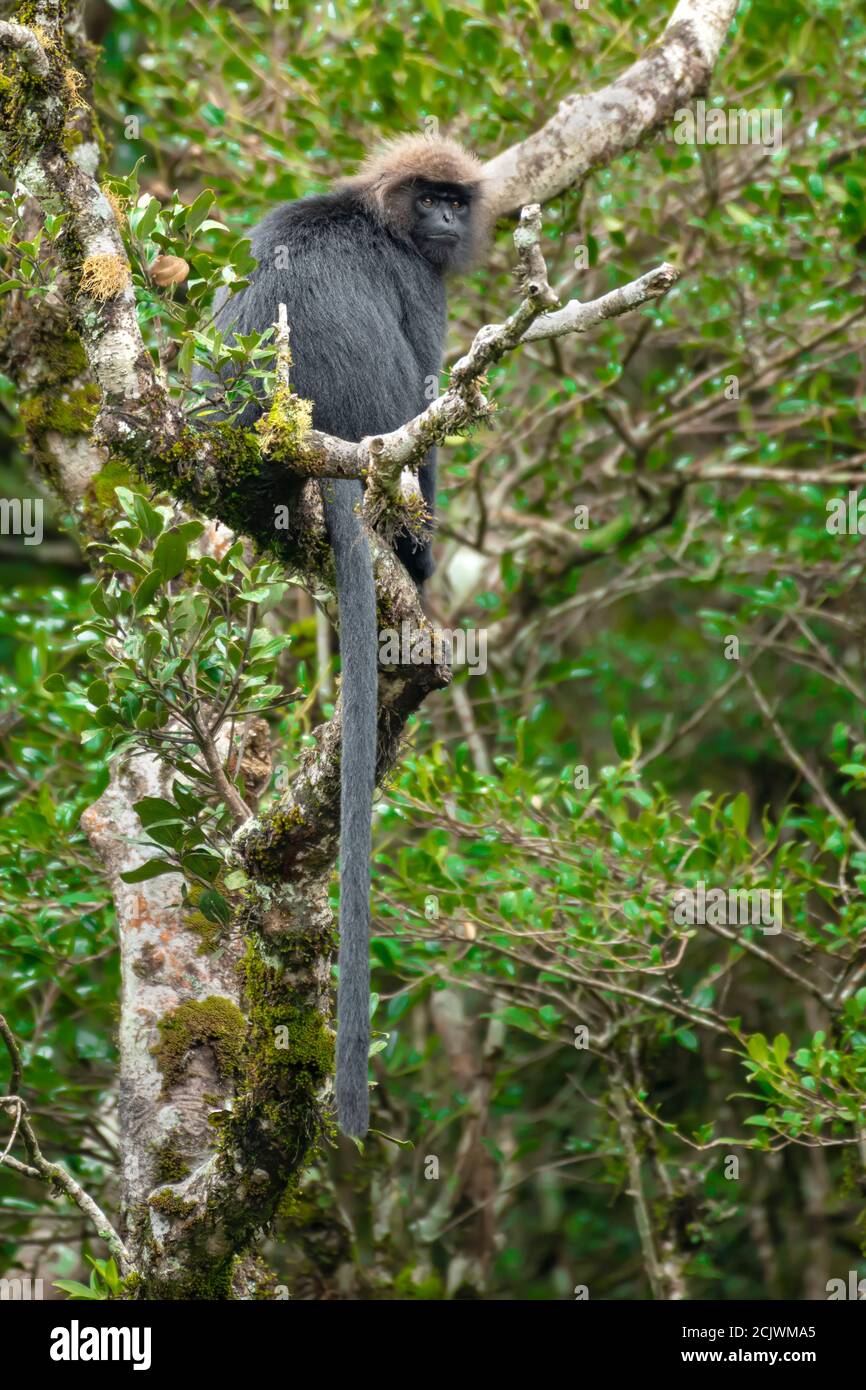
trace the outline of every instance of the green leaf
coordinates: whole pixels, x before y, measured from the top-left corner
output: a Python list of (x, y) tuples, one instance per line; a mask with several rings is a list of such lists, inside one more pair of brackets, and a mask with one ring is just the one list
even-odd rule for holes
[(111, 565), (117, 570), (135, 575), (142, 579), (148, 572), (144, 564), (122, 551), (110, 549), (103, 552), (100, 558), (103, 563)]
[(180, 821), (181, 817), (178, 807), (172, 802), (164, 798), (152, 797), (145, 797), (134, 803), (134, 808), (143, 826), (147, 828), (157, 824)]
[(131, 222), (139, 240), (144, 241), (150, 236), (161, 210), (161, 205), (157, 197), (151, 196), (139, 217), (137, 208), (131, 215)]
[(743, 836), (747, 835), (749, 825), (751, 810), (749, 796), (744, 792), (740, 792), (730, 805), (730, 814), (733, 825)]
[(117, 604), (113, 597), (108, 596), (103, 585), (96, 585), (90, 592), (90, 603), (94, 612), (105, 618), (113, 618), (117, 611)]
[(155, 568), (143, 579), (134, 592), (133, 605), (135, 613), (140, 614), (150, 603), (165, 581), (165, 577), (159, 569)]
[(549, 1037), (549, 1031), (535, 1013), (517, 1005), (507, 1007), (496, 1015), (511, 1025), (536, 1037)]
[(53, 1287), (69, 1293), (71, 1300), (101, 1301), (107, 1299), (107, 1291), (95, 1289), (74, 1280), (57, 1280), (53, 1282)]
[(134, 869), (121, 874), (120, 876), (123, 881), (129, 883), (137, 883), (146, 881), (168, 873), (179, 873), (177, 865), (158, 858), (154, 858)]
[(102, 728), (110, 728), (123, 722), (122, 718), (116, 709), (111, 705), (106, 703), (98, 708), (95, 712), (93, 717), (96, 723)]
[(195, 340), (192, 336), (188, 336), (185, 340), (177, 358), (178, 371), (187, 377), (192, 369), (195, 353)]
[(219, 925), (228, 925), (231, 920), (231, 907), (225, 898), (216, 889), (208, 889), (201, 893), (198, 903), (198, 907), (208, 920)]
[(257, 604), (263, 602), (269, 598), (271, 594), (271, 587), (259, 587), (238, 595), (239, 600), (246, 603)]
[(725, 207), (726, 214), (738, 225), (751, 227), (756, 225), (755, 219), (744, 209), (735, 203), (728, 203)]
[(633, 756), (633, 751), (626, 721), (623, 715), (618, 715), (613, 719), (611, 727), (613, 740), (616, 751), (622, 760), (627, 761)]
[(163, 517), (155, 508), (150, 505), (144, 497), (135, 493), (133, 506), (135, 519), (144, 535), (150, 540), (155, 540), (162, 532), (164, 525)]
[(223, 861), (217, 856), (204, 851), (193, 851), (182, 856), (182, 863), (184, 870), (209, 882), (213, 882), (223, 865)]
[(204, 190), (196, 199), (187, 212), (184, 223), (185, 229), (190, 235), (194, 234), (205, 219), (214, 201), (214, 194), (209, 190)]
[(167, 582), (176, 577), (183, 570), (187, 556), (187, 541), (179, 528), (173, 528), (160, 536), (154, 551), (153, 562), (153, 569), (160, 572), (163, 581)]

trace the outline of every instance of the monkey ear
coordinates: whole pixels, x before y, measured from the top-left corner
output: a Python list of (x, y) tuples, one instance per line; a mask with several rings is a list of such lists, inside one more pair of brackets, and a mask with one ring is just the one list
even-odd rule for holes
[(394, 234), (407, 239), (410, 236), (414, 221), (414, 202), (413, 187), (404, 183), (396, 186), (383, 185), (370, 190), (370, 198), (368, 203), (378, 220)]

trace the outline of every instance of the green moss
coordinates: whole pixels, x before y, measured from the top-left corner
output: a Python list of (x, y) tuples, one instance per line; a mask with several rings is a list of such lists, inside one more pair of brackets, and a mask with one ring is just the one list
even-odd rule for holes
[(58, 432), (65, 436), (90, 436), (101, 398), (98, 386), (84, 381), (87, 370), (85, 354), (77, 337), (73, 333), (51, 332), (42, 322), (24, 317), (9, 324), (0, 347), (0, 360), (5, 371), (20, 383), (21, 363), (28, 363), (26, 390), (22, 388), (18, 414), (27, 432), (29, 453), (51, 481), (57, 482), (54, 445), (49, 436), (50, 432)]
[(48, 365), (55, 380), (59, 382), (73, 381), (82, 376), (87, 370), (87, 358), (79, 338), (73, 334), (62, 336), (53, 336), (44, 340), (40, 346), (40, 352), (43, 359)]
[(181, 1291), (175, 1293), (171, 1296), (185, 1300), (224, 1301), (232, 1298), (232, 1280), (237, 1258), (232, 1257), (223, 1262), (216, 1264), (205, 1257), (197, 1268), (193, 1268), (186, 1274)]
[(242, 1088), (221, 1130), (224, 1152), (240, 1155), (247, 1165), (284, 1172), (281, 1188), (274, 1196), (275, 1206), (289, 1177), (302, 1163), (319, 1130), (319, 1094), (333, 1072), (334, 1038), (313, 991), (305, 1000), (294, 970), (288, 969), (285, 959), (267, 960), (254, 942), (250, 942), (241, 969), (249, 1024), (244, 1059)]
[(256, 429), (261, 438), (261, 448), (273, 459), (290, 461), (302, 454), (305, 439), (312, 427), (312, 402), (300, 397), (287, 386), (281, 384), (275, 392), (269, 409), (256, 423)]
[(198, 910), (195, 910), (184, 914), (184, 927), (200, 937), (200, 942), (198, 950), (199, 955), (213, 953), (220, 945), (223, 929), (219, 923), (214, 923)]
[(15, 18), (17, 22), (23, 25), (30, 25), (38, 20), (38, 6), (35, 0), (22, 0), (17, 7)]
[(163, 1093), (167, 1093), (185, 1074), (188, 1051), (195, 1045), (209, 1046), (212, 1050), (220, 1078), (227, 1079), (237, 1075), (246, 1031), (244, 1016), (233, 1002), (221, 996), (210, 996), (203, 1001), (185, 1001), (159, 1021), (160, 1041), (152, 1050), (163, 1075)]
[(201, 448), (202, 436), (189, 427), (158, 457), (138, 458), (139, 471), (162, 487), (168, 487), (187, 495), (187, 499), (205, 510), (218, 506), (224, 514), (223, 518), (229, 525), (237, 507), (244, 518), (249, 515), (248, 486), (260, 476), (262, 469), (261, 451), (258, 442), (247, 431), (225, 422), (208, 423), (207, 438), (214, 460), (212, 469), (202, 472), (197, 467), (197, 456)]
[(239, 845), (245, 866), (253, 877), (265, 882), (277, 883), (284, 882), (293, 857), (293, 847), (296, 854), (304, 847), (310, 837), (301, 808), (295, 805), (284, 809), (280, 808), (269, 811), (265, 819), (256, 823), (258, 828), (250, 826)]
[(135, 1298), (142, 1284), (142, 1277), (139, 1271), (132, 1271), (121, 1283), (121, 1287), (120, 1299), (131, 1300)]
[(286, 971), (286, 962), (271, 963), (265, 960), (255, 944), (250, 942), (242, 967), (250, 1030), (250, 1056), (246, 1072), (250, 1085), (267, 1093), (285, 1091), (287, 1080), (293, 1090), (319, 1089), (332, 1073), (334, 1056), (333, 1035), (318, 1007), (299, 1005), (293, 971)]
[(37, 390), (19, 403), (19, 415), (27, 433), (28, 452), (47, 478), (62, 490), (62, 482), (57, 476), (55, 446), (50, 437), (53, 431), (66, 438), (90, 435), (101, 398), (99, 388), (92, 384), (65, 390), (58, 381)]
[(165, 1279), (155, 1278), (146, 1282), (141, 1297), (147, 1300), (164, 1301), (227, 1301), (233, 1298), (232, 1281), (236, 1260), (232, 1257), (216, 1262), (204, 1252), (196, 1258), (186, 1252), (185, 1257), (190, 1260), (186, 1268)]
[[(4, 168), (10, 175), (38, 150), (62, 138), (71, 93), (66, 80), (66, 68), (60, 44), (49, 39), (43, 30), (42, 38), (49, 58), (49, 69), (46, 76), (37, 76), (25, 70), (13, 54), (3, 54), (3, 61), (9, 65), (3, 73), (5, 80), (0, 90), (0, 133)], [(14, 15), (16, 22), (27, 25), (38, 20), (39, 16), (32, 5), (19, 4)], [(45, 101), (50, 95), (57, 100), (51, 102)]]
[[(230, 423), (206, 421), (199, 432), (188, 426), (175, 441), (158, 450), (147, 437), (117, 438), (112, 446), (125, 457), (140, 477), (240, 533), (254, 536), (261, 551), (273, 554), (325, 582), (331, 565), (330, 548), (324, 535), (317, 532), (310, 536), (304, 528), (301, 511), (294, 506), (303, 486), (303, 479), (290, 476), (276, 459), (264, 457), (258, 436)], [(275, 524), (275, 509), (279, 504), (288, 507), (289, 527), (278, 529)], [(149, 403), (144, 396), (138, 403), (139, 410), (145, 412)], [(208, 462), (202, 462), (202, 450), (207, 449)]]
[[(333, 929), (330, 923), (274, 939), (265, 935), (274, 903), (274, 891), (247, 888), (235, 895), (234, 931), (246, 937), (247, 949), (239, 968), (243, 1013), (231, 1001), (218, 997), (183, 1003), (160, 1022), (160, 1039), (154, 1050), (162, 1072), (166, 1092), (185, 1075), (190, 1047), (203, 1044), (213, 1049), (220, 1075), (235, 1081), (231, 1109), (220, 1094), (209, 1099), (217, 1110), (214, 1141), (218, 1179), (206, 1209), (193, 1212), (175, 1191), (157, 1190), (144, 1210), (184, 1219), (184, 1270), (160, 1269), (147, 1286), (146, 1297), (180, 1299), (227, 1299), (251, 1296), (238, 1280), (262, 1229), (268, 1229), (279, 1205), (288, 1220), (300, 1223), (310, 1204), (300, 1194), (299, 1173), (329, 1127), (322, 1117), (322, 1094), (333, 1072), (334, 1040), (323, 1006), (320, 961), (333, 951)], [(156, 1150), (158, 1179), (166, 1184), (179, 1181), (188, 1167), (176, 1132)], [(232, 1255), (213, 1259), (213, 1230), (225, 1232), (224, 1247), (244, 1256), (240, 1265)], [(145, 1251), (155, 1237), (148, 1224), (142, 1227), (139, 1243)], [(195, 890), (190, 895), (187, 918), (198, 912)]]
[(303, 1229), (314, 1222), (318, 1214), (315, 1204), (301, 1195), (301, 1173), (297, 1172), (292, 1175), (276, 1208), (276, 1216), (296, 1229)]
[(180, 1181), (190, 1174), (190, 1168), (184, 1156), (176, 1132), (156, 1148), (155, 1181), (159, 1184), (171, 1183)]
[[(199, 936), (200, 940), (198, 954), (209, 954), (217, 950), (223, 941), (226, 930), (226, 926), (209, 918), (199, 909), (198, 904), (204, 891), (203, 885), (198, 884), (189, 884), (186, 893), (186, 903), (188, 907), (184, 914), (183, 922), (186, 929)], [(231, 901), (234, 895), (224, 887), (225, 872), (221, 871), (214, 884), (221, 894)]]
[(163, 1190), (152, 1195), (148, 1200), (148, 1206), (168, 1217), (175, 1218), (189, 1215), (197, 1210), (197, 1204), (193, 1201), (188, 1201), (181, 1198), (175, 1193), (168, 1190)]
[(28, 84), (25, 77), (15, 80), (5, 72), (0, 80), (0, 134), (2, 134), (3, 169), (9, 175), (14, 175), (15, 167), (22, 159), (26, 151), (27, 143), (23, 135), (15, 133), (21, 129)]
[(115, 490), (117, 486), (134, 487), (136, 481), (125, 463), (116, 459), (109, 459), (103, 467), (90, 481), (80, 504), (80, 527), (88, 540), (99, 539), (108, 540), (113, 526), (119, 515), (120, 509), (116, 499)]
[(394, 1281), (394, 1296), (398, 1299), (421, 1301), (437, 1301), (443, 1299), (445, 1292), (443, 1282), (439, 1275), (434, 1273), (417, 1281), (415, 1268), (408, 1267), (398, 1273)]
[(89, 488), (96, 502), (103, 509), (111, 509), (113, 513), (118, 507), (115, 491), (118, 486), (129, 487), (133, 484), (132, 475), (126, 463), (113, 458), (108, 460), (99, 472), (93, 477)]
[(276, 1291), (279, 1286), (279, 1283), (276, 1272), (263, 1268), (256, 1273), (253, 1299), (257, 1301), (273, 1301), (276, 1296)]
[(83, 143), (85, 138), (84, 132), (73, 127), (68, 127), (64, 134), (63, 143), (64, 147), (68, 153), (72, 153), (75, 148)]

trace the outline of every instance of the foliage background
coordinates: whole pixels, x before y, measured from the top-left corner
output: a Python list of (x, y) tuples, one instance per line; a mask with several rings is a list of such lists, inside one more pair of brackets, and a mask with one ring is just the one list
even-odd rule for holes
[[(441, 451), (441, 565), (432, 596), (440, 617), (488, 629), (489, 671), (430, 701), (377, 812), (377, 1115), (391, 1142), (327, 1154), (274, 1234), (268, 1255), (297, 1296), (567, 1298), (582, 1283), (594, 1298), (651, 1297), (634, 1175), (655, 1233), (693, 1298), (823, 1297), (827, 1278), (864, 1272), (862, 1210), (866, 1178), (866, 999), (861, 980), (864, 809), (862, 539), (827, 532), (826, 501), (849, 486), (767, 478), (769, 470), (862, 470), (864, 405), (863, 258), (866, 247), (866, 16), (841, 0), (744, 3), (712, 85), (720, 103), (782, 110), (784, 145), (699, 148), (659, 137), (544, 209), (550, 277), (564, 297), (591, 298), (668, 258), (685, 272), (664, 302), (590, 334), (525, 351), (491, 376), (499, 426)], [(163, 6), (136, 2), (92, 6), (91, 28), (105, 48), (97, 105), (118, 179), (131, 174), (166, 206), (214, 190), (213, 216), (231, 228), (168, 241), (192, 263), (190, 295), (170, 302), (142, 282), (141, 311), (153, 344), (191, 329), (229, 249), (272, 203), (322, 189), (381, 135), (419, 128), (428, 117), (487, 156), (526, 136), (567, 95), (613, 78), (661, 31), (668, 5), (500, 0)], [(111, 1205), (114, 1192), (117, 969), (110, 897), (77, 820), (106, 783), (104, 744), (80, 741), (91, 722), (86, 701), (46, 691), (43, 679), (59, 669), (88, 680), (73, 628), (89, 614), (87, 569), (55, 504), (42, 548), (3, 538), (2, 711), (0, 1006), (28, 1051), (27, 1081), (45, 1145)], [(75, 1275), (89, 1238), (77, 1215), (0, 1168), (0, 1267)], [(686, 939), (671, 921), (671, 892), (698, 881), (783, 891), (784, 935), (743, 934), (769, 958), (703, 929)], [(510, 236), (501, 226), (492, 260), (452, 294), (451, 355), (512, 303)], [(274, 729), (288, 764), (318, 710), (311, 613), (296, 594), (282, 610), (295, 641), (279, 674), (312, 695), (307, 713)], [(12, 390), (3, 385), (4, 495), (32, 495)], [(572, 525), (576, 505), (590, 506), (588, 538)], [(604, 1051), (574, 1047), (582, 1023)], [(727, 635), (739, 637), (740, 661), (724, 658)], [(740, 378), (739, 400), (724, 397), (728, 376)], [(726, 1176), (727, 1155), (740, 1157), (739, 1179)]]

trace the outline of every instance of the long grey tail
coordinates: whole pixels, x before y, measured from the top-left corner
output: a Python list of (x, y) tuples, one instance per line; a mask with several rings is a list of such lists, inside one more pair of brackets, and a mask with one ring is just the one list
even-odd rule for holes
[(369, 991), (370, 985), (369, 954), (372, 802), (375, 785), (378, 687), (376, 597), (370, 549), (356, 510), (363, 494), (359, 481), (339, 480), (323, 487), (328, 528), (334, 555), (340, 619), (342, 730), (339, 945), (336, 1063), (336, 1101), (339, 1126), (346, 1135), (362, 1138), (368, 1130), (368, 1058), (370, 1039)]

